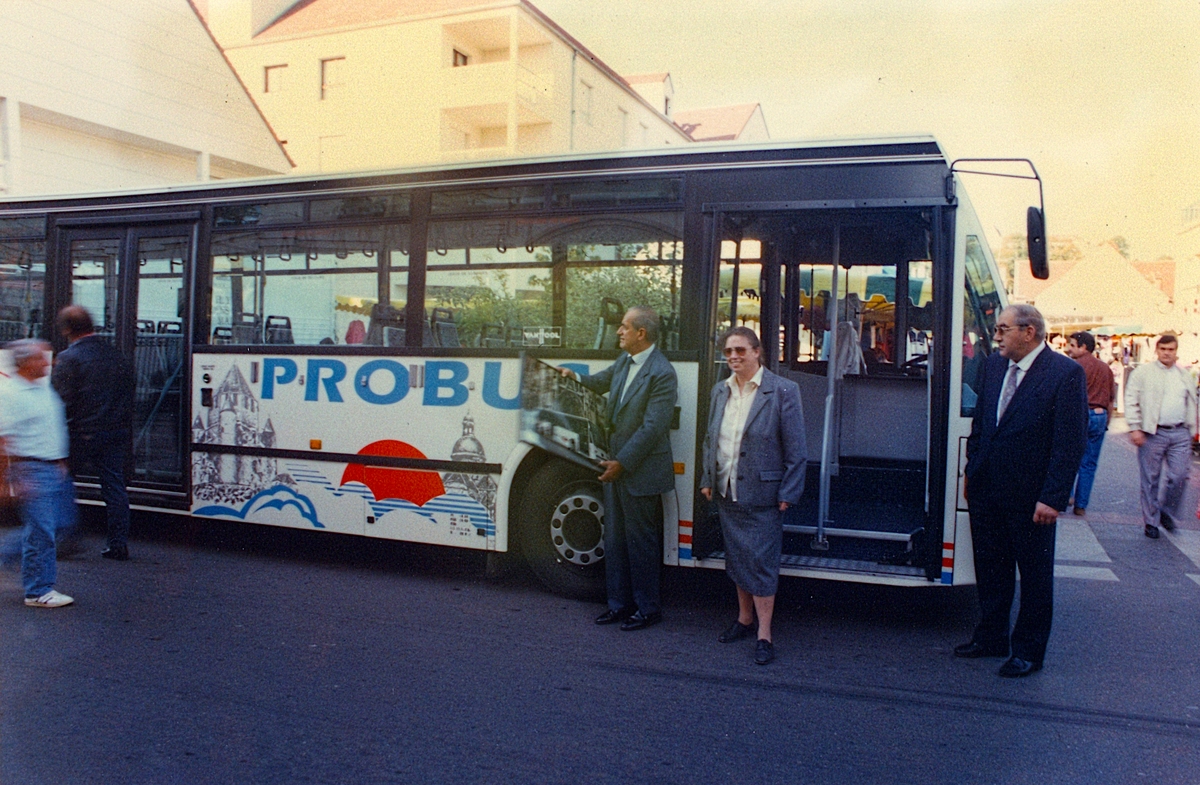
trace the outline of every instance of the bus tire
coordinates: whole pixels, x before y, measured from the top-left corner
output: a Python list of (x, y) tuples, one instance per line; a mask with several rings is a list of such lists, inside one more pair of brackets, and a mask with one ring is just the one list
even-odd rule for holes
[(515, 513), (522, 553), (529, 567), (539, 580), (554, 593), (575, 599), (602, 600), (605, 594), (603, 555), (603, 492), (595, 472), (563, 461), (551, 460), (536, 470), (526, 487)]

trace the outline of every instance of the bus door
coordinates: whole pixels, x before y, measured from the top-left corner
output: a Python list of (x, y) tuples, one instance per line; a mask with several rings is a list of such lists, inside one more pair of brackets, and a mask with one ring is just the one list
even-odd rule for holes
[(940, 530), (930, 538), (926, 534), (935, 516), (928, 499), (931, 421), (930, 356), (934, 333), (932, 240), (935, 222), (928, 211), (863, 209), (720, 214), (716, 335), (733, 325), (748, 325), (761, 335), (764, 365), (800, 385), (806, 429), (808, 473), (803, 499), (785, 518), (784, 567), (856, 570), (922, 579), (939, 556)]
[(186, 278), (190, 273), (196, 224), (181, 223), (62, 229), (60, 245), (71, 272), (69, 301), (87, 308), (95, 321), (97, 332), (123, 351), (135, 367), (136, 381), (132, 435), (133, 460), (127, 483), (132, 488), (186, 499), (187, 405), (186, 384), (190, 361), (188, 357), (188, 308)]

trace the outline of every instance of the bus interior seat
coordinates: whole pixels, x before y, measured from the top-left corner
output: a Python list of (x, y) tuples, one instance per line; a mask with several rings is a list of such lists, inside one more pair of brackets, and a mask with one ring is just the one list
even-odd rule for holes
[[(368, 328), (364, 344), (377, 346), (385, 344), (385, 329), (400, 330), (402, 336), (405, 329), (405, 315), (404, 311), (383, 303), (378, 303), (372, 306)], [(402, 338), (398, 343), (390, 343), (385, 345), (402, 345), (404, 342)]]
[(241, 345), (262, 343), (262, 333), (261, 322), (258, 316), (253, 314), (241, 314), (241, 322), (235, 322), (231, 328), (234, 343)]
[(25, 325), (23, 322), (14, 320), (2, 320), (0, 323), (0, 340), (5, 342), (19, 339), (25, 337)]
[(506, 344), (505, 337), (505, 329), (503, 324), (495, 323), (486, 323), (481, 326), (481, 331), (477, 340), (479, 348), (504, 348)]
[(429, 320), (423, 320), (422, 325), (422, 347), (433, 347), (439, 345), (435, 343), (433, 330)]
[(434, 339), (438, 347), (455, 348), (461, 347), (457, 324), (454, 319), (452, 311), (446, 308), (436, 307), (432, 309), (431, 324)]
[(157, 334), (164, 335), (181, 335), (183, 331), (182, 323), (177, 321), (159, 321), (157, 324)]
[(294, 344), (294, 341), (290, 317), (279, 315), (267, 315), (265, 329), (265, 344)]
[(156, 332), (156, 325), (153, 320), (139, 319), (136, 322), (136, 330), (138, 334), (152, 334)]
[(507, 328), (506, 340), (509, 347), (525, 347), (524, 329), (523, 326), (511, 326)]
[(383, 345), (390, 347), (404, 347), (406, 340), (406, 329), (402, 327), (385, 326), (383, 329)]
[(233, 331), (231, 327), (225, 326), (217, 326), (213, 328), (212, 341), (213, 345), (225, 345), (233, 343)]
[(603, 297), (600, 303), (600, 312), (594, 349), (615, 349), (618, 345), (616, 330), (621, 323), (625, 310), (621, 302), (615, 298)]

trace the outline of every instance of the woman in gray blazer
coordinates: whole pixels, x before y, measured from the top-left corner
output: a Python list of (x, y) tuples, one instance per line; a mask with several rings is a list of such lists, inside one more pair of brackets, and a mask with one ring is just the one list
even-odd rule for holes
[(757, 631), (755, 662), (764, 666), (774, 658), (771, 624), (781, 557), (783, 511), (799, 501), (804, 489), (806, 462), (805, 429), (799, 388), (795, 383), (774, 374), (761, 365), (761, 344), (755, 332), (747, 327), (733, 327), (722, 336), (721, 346), (732, 375), (714, 386), (711, 394), (707, 433), (704, 442), (700, 493), (717, 504), (724, 541), (727, 572), (736, 585), (739, 609), (738, 619), (717, 638), (722, 644), (740, 640)]

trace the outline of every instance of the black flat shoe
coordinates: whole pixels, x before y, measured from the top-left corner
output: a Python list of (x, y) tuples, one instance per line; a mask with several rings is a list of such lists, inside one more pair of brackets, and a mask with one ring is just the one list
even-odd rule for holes
[(774, 658), (774, 654), (773, 643), (763, 639), (758, 639), (756, 644), (754, 660), (757, 665), (765, 665), (770, 663)]
[(638, 611), (626, 619), (621, 625), (620, 629), (623, 631), (630, 631), (643, 629), (659, 623), (663, 620), (661, 612), (655, 612), (648, 614), (644, 614)]
[(1175, 523), (1172, 517), (1165, 511), (1160, 511), (1160, 523), (1162, 528), (1169, 532), (1173, 532), (1175, 529)]
[(634, 610), (630, 608), (624, 608), (617, 610), (609, 609), (595, 618), (595, 624), (600, 625), (608, 625), (624, 621), (629, 618), (634, 614)]
[(748, 637), (755, 632), (755, 628), (753, 624), (745, 625), (736, 620), (732, 625), (718, 636), (719, 643), (731, 643)]
[(954, 656), (960, 658), (970, 658), (1003, 657), (1007, 656), (1008, 650), (1006, 646), (990, 646), (974, 641), (956, 646), (954, 650)]
[(1042, 669), (1042, 664), (1029, 661), (1013, 656), (1002, 665), (998, 671), (999, 676), (1005, 678), (1016, 678), (1025, 677)]
[(120, 561), (125, 561), (129, 560), (129, 556), (127, 547), (116, 546), (112, 546), (102, 550), (100, 554), (102, 558)]
[(1161, 536), (1158, 527), (1151, 524), (1146, 524), (1144, 530), (1145, 536), (1152, 539), (1157, 539)]

